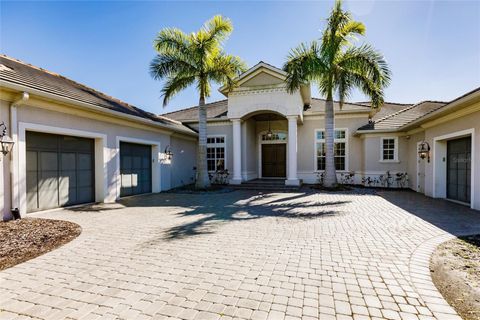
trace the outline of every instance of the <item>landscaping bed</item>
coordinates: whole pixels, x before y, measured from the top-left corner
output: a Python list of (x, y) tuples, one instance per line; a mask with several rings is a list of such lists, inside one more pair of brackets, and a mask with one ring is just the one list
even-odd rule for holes
[(234, 189), (227, 186), (228, 185), (224, 185), (212, 184), (209, 188), (203, 189), (197, 189), (194, 184), (190, 184), (188, 185), (187, 185), (175, 188), (168, 191), (166, 192), (175, 193), (193, 194), (214, 193), (226, 193), (234, 191)]
[(441, 244), (436, 250), (432, 256), (430, 268), (433, 281), (440, 292), (450, 305), (466, 320), (480, 320), (480, 234), (462, 237)]
[(0, 271), (20, 263), (36, 257), (42, 254), (50, 251), (76, 238), (81, 232), (81, 227), (74, 223), (66, 221), (55, 220), (34, 218), (26, 218), (24, 219), (5, 222), (0, 222)]

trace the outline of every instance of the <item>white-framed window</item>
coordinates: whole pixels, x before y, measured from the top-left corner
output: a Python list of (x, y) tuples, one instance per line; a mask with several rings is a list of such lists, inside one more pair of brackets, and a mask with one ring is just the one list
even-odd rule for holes
[(382, 137), (380, 140), (380, 151), (381, 149), (380, 161), (385, 162), (394, 162), (398, 161), (398, 138), (396, 137)]
[(226, 136), (207, 136), (207, 166), (209, 172), (215, 172), (219, 170), (225, 170), (226, 168)]
[[(336, 170), (342, 170), (340, 171), (348, 170), (347, 158), (348, 150), (348, 142), (347, 144), (348, 134), (347, 129), (335, 129), (334, 138), (334, 158), (335, 166)], [(325, 132), (322, 128), (315, 131), (315, 165), (316, 171), (321, 171), (325, 170), (325, 159), (326, 155), (325, 140)]]

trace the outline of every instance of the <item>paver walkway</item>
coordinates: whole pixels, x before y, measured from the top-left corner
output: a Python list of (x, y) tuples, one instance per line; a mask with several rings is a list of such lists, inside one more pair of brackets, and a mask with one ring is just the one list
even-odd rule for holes
[(0, 272), (0, 319), (27, 319), (31, 317), (53, 320), (58, 319), (268, 319), (460, 319), (432, 285), (428, 267), (428, 259), (435, 246), (455, 234), (480, 232), (480, 213), (445, 201), (433, 200), (411, 192), (383, 192), (378, 195), (367, 191), (344, 193), (275, 193), (259, 194), (252, 191), (237, 191), (228, 193), (195, 195), (169, 193), (131, 198), (118, 204), (42, 213), (35, 216), (69, 220), (81, 224), (83, 231), (79, 238), (60, 248), (35, 259)]

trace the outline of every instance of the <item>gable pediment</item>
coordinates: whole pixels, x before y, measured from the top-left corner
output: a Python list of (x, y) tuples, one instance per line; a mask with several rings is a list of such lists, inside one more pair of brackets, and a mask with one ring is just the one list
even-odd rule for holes
[(285, 79), (283, 75), (276, 74), (268, 70), (264, 69), (260, 69), (251, 75), (247, 78), (241, 80), (243, 81), (239, 81), (239, 87), (254, 87), (263, 86), (261, 87), (268, 86), (276, 86), (284, 83)]
[[(233, 91), (240, 89), (251, 88), (270, 87), (277, 87), (283, 84), (286, 77), (286, 73), (282, 70), (272, 66), (263, 62), (259, 63), (242, 74), (236, 79), (237, 83), (237, 87)], [(228, 90), (224, 85), (219, 91), (228, 97)]]

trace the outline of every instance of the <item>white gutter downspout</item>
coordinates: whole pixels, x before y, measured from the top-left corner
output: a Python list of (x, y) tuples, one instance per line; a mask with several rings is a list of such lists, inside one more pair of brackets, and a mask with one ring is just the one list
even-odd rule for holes
[(12, 139), (14, 143), (10, 156), (10, 171), (11, 193), (11, 206), (12, 210), (19, 210), (20, 206), (19, 199), (20, 199), (19, 194), (19, 163), (18, 140), (18, 129), (17, 108), (26, 103), (29, 99), (29, 93), (23, 92), (20, 98), (14, 101), (10, 106), (10, 131)]

